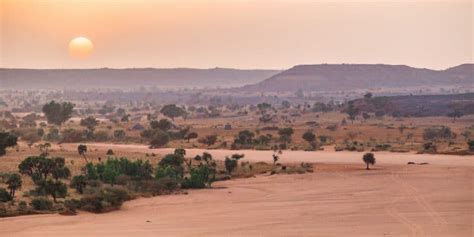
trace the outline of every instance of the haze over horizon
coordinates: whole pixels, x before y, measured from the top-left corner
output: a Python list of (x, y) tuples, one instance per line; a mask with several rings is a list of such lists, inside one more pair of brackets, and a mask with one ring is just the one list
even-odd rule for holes
[[(0, 40), (0, 68), (7, 68), (138, 68), (201, 68), (286, 69), (299, 64), (392, 64), (441, 70), (461, 64), (473, 62), (473, 3), (469, 0), (433, 1), (426, 0), (410, 1), (313, 1), (306, 0), (288, 1), (253, 0), (249, 1), (207, 1), (203, 0), (181, 1), (161, 0), (157, 1), (145, 0), (132, 1), (128, 0), (113, 1), (45, 0), (40, 2), (3, 0), (0, 6), (1, 35)], [(89, 58), (80, 60), (69, 57), (68, 44), (76, 36), (87, 36), (94, 44), (94, 50)]]

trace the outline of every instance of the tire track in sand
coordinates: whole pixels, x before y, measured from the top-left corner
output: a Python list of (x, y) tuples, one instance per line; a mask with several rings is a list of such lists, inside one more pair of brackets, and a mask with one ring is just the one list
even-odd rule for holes
[[(424, 212), (432, 221), (435, 224), (436, 228), (439, 232), (447, 230), (447, 222), (432, 206), (424, 196), (424, 195), (420, 193), (419, 189), (408, 183), (403, 181), (400, 177), (400, 173), (392, 172), (391, 175), (392, 180), (400, 186), (401, 190), (404, 194), (403, 198), (414, 200), (420, 208), (422, 208)], [(393, 211), (401, 215), (395, 208), (395, 204), (400, 200), (396, 198), (392, 202), (391, 209), (392, 207), (392, 215)]]

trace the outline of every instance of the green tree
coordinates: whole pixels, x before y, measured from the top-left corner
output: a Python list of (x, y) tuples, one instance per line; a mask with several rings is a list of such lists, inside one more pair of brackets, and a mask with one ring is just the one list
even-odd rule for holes
[(7, 132), (0, 132), (0, 156), (2, 156), (6, 154), (6, 148), (12, 147), (17, 145), (17, 136)]
[(62, 157), (54, 157), (56, 158), (51, 158), (54, 164), (54, 166), (51, 171), (51, 174), (55, 181), (59, 181), (59, 179), (66, 179), (70, 177), (71, 173), (68, 167), (65, 166), (65, 159)]
[(198, 134), (195, 132), (191, 132), (187, 134), (184, 136), (184, 140), (185, 138), (189, 143), (191, 139), (194, 139), (198, 137)]
[(81, 119), (80, 124), (81, 126), (86, 127), (88, 131), (87, 134), (87, 138), (90, 139), (93, 137), (94, 131), (96, 127), (99, 123), (99, 121), (95, 118), (92, 116), (90, 116), (84, 119)]
[(51, 179), (49, 179), (43, 183), (42, 186), (46, 194), (52, 196), (54, 202), (57, 202), (57, 198), (65, 198), (67, 194), (67, 187), (63, 182), (59, 181), (55, 181)]
[(170, 118), (174, 121), (174, 118), (184, 116), (186, 112), (183, 108), (179, 107), (174, 104), (170, 104), (163, 106), (163, 107), (160, 111), (162, 114)]
[(280, 137), (280, 141), (286, 143), (290, 143), (291, 141), (291, 137), (294, 132), (292, 128), (290, 127), (286, 128), (279, 129), (278, 133)]
[(161, 129), (163, 131), (167, 131), (173, 127), (173, 123), (166, 119), (162, 119), (158, 121), (154, 120), (153, 119), (150, 123), (150, 127), (153, 129)]
[(7, 187), (9, 190), (10, 199), (12, 200), (14, 199), (16, 190), (20, 189), (22, 186), (22, 180), (20, 175), (16, 174), (11, 174), (10, 176), (9, 174), (7, 181), (6, 180)]
[(240, 131), (237, 136), (234, 140), (234, 143), (242, 145), (252, 145), (254, 141), (253, 139), (255, 135), (254, 133), (248, 130), (242, 130), (244, 131)]
[(48, 123), (53, 124), (60, 126), (66, 121), (71, 118), (75, 105), (69, 102), (58, 103), (53, 100), (47, 104), (44, 105), (42, 109), (47, 119)]
[(217, 135), (209, 135), (205, 137), (201, 137), (198, 141), (199, 142), (207, 145), (208, 147), (214, 144), (217, 140)]
[(370, 170), (369, 165), (375, 165), (376, 161), (375, 157), (373, 153), (367, 153), (363, 155), (363, 160), (366, 165), (366, 170)]
[(39, 184), (42, 181), (46, 180), (48, 177), (52, 172), (55, 167), (55, 164), (53, 160), (45, 157), (43, 156), (30, 156), (23, 160), (19, 165), (19, 173), (27, 175), (31, 177), (35, 184)]
[(355, 107), (353, 100), (352, 102), (351, 100), (348, 104), (348, 106), (346, 110), (346, 113), (348, 114), (348, 118), (352, 121), (352, 124), (356, 118), (357, 114), (359, 113), (359, 109)]
[(76, 189), (76, 190), (79, 194), (83, 194), (84, 188), (86, 187), (87, 183), (87, 178), (83, 175), (78, 175), (73, 177), (70, 183), (70, 187)]
[(170, 138), (169, 134), (159, 129), (155, 129), (153, 132), (150, 142), (150, 147), (153, 148), (157, 148), (165, 146), (170, 140)]
[(308, 131), (304, 133), (302, 137), (304, 140), (308, 142), (313, 149), (316, 147), (315, 140), (316, 140), (316, 136), (312, 131)]

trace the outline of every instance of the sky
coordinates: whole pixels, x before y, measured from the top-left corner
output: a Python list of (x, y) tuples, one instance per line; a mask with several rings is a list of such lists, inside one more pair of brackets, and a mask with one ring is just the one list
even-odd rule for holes
[[(464, 63), (473, 62), (473, 0), (286, 0), (57, 0), (0, 0), (0, 67), (15, 68), (116, 68), (147, 67), (168, 68), (181, 67), (204, 68), (224, 67), (229, 68), (246, 68), (285, 69), (300, 64), (343, 63), (364, 63), (403, 64), (421, 68), (443, 69)], [(74, 58), (69, 55), (68, 46), (70, 40), (78, 36), (88, 37), (94, 43), (94, 52), (87, 58)]]

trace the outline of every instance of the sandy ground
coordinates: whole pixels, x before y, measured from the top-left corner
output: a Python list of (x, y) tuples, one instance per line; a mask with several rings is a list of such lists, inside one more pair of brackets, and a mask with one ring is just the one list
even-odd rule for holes
[[(369, 171), (364, 170), (361, 161), (362, 153), (340, 152), (292, 152), (286, 151), (281, 162), (315, 162), (315, 172), (301, 175), (264, 175), (253, 178), (233, 180), (215, 183), (215, 189), (189, 191), (189, 195), (162, 196), (151, 198), (144, 198), (127, 202), (120, 211), (100, 215), (85, 213), (74, 216), (49, 215), (16, 217), (0, 219), (0, 236), (16, 237), (27, 236), (203, 236), (473, 236), (474, 215), (473, 168), (473, 157), (439, 156), (390, 153), (376, 153), (378, 165)], [(248, 160), (270, 162), (272, 152), (244, 151)], [(132, 145), (128, 147), (96, 144), (88, 147), (120, 149), (143, 151), (146, 147)], [(235, 151), (214, 150), (213, 155), (219, 159)], [(406, 161), (429, 162), (429, 165), (406, 165)], [(188, 155), (200, 154), (203, 150), (188, 150)], [(167, 153), (171, 150), (159, 149), (153, 153)]]
[[(440, 165), (474, 166), (474, 156), (435, 155), (427, 154), (404, 153), (384, 152), (375, 152), (377, 161), (381, 164), (406, 164), (411, 161), (418, 163), (427, 162), (431, 164)], [(284, 163), (318, 162), (333, 163), (354, 163), (361, 164), (362, 160), (363, 152), (351, 152), (347, 151), (335, 152), (333, 148), (328, 147), (323, 151), (285, 151), (280, 155), (281, 159), (279, 162)], [(272, 155), (274, 151), (240, 150), (229, 150), (217, 149), (213, 150), (197, 149), (186, 149), (187, 157), (193, 157), (204, 152), (208, 152), (212, 154), (214, 159), (223, 160), (234, 153), (245, 154), (244, 161), (258, 162), (260, 161), (269, 163), (273, 163)], [(121, 151), (147, 153), (154, 153), (158, 155), (164, 155), (169, 153), (173, 153), (174, 149), (169, 148), (157, 149), (149, 149), (147, 145), (123, 144), (88, 143), (87, 145), (89, 150), (97, 149), (103, 153), (109, 149), (113, 149), (114, 152)], [(63, 149), (73, 151), (77, 151), (78, 144), (62, 144)]]

